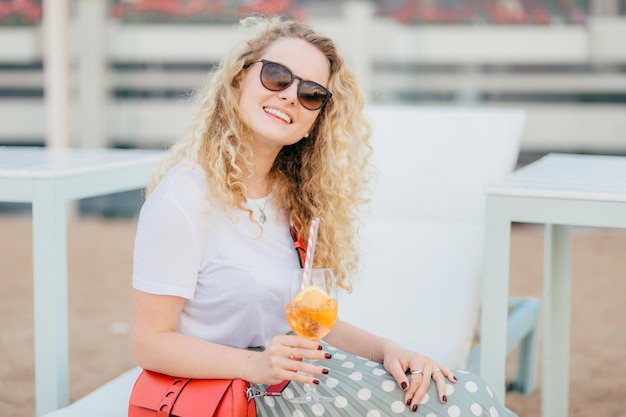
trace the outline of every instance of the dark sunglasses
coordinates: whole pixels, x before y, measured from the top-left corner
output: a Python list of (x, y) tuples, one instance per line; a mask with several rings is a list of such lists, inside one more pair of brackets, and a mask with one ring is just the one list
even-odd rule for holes
[(263, 64), (260, 73), (260, 80), (262, 85), (267, 89), (271, 91), (282, 91), (288, 88), (296, 79), (300, 81), (297, 90), (298, 99), (302, 106), (309, 110), (314, 111), (323, 108), (332, 95), (324, 86), (312, 81), (304, 80), (300, 77), (293, 74), (289, 69), (282, 65), (268, 60), (262, 60), (249, 63), (244, 65), (244, 69), (248, 69), (252, 65), (259, 62)]

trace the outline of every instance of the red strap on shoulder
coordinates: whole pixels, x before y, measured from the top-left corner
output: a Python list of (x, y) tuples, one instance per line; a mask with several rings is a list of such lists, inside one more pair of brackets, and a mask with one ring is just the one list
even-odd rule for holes
[(298, 259), (301, 269), (304, 265), (305, 257), (306, 256), (307, 242), (304, 237), (304, 236), (300, 234), (298, 229), (293, 223), (290, 227), (290, 233), (292, 238), (294, 242), (294, 247), (296, 251)]

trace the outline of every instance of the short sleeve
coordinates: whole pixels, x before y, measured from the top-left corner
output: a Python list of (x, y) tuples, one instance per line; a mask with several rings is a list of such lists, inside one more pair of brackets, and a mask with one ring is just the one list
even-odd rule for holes
[(188, 299), (193, 298), (197, 283), (200, 258), (198, 238), (197, 233), (184, 209), (169, 197), (160, 195), (152, 197), (145, 202), (140, 212), (134, 251), (133, 274), (133, 287), (139, 290), (154, 294), (179, 296)]

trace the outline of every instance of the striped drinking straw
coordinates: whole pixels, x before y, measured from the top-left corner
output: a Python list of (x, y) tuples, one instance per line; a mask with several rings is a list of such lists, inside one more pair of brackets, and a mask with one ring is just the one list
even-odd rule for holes
[(301, 287), (304, 288), (306, 287), (309, 277), (310, 272), (309, 271), (313, 266), (313, 258), (316, 244), (320, 221), (320, 217), (315, 217), (311, 222), (308, 237), (307, 247), (306, 252), (304, 264), (304, 271), (302, 279)]

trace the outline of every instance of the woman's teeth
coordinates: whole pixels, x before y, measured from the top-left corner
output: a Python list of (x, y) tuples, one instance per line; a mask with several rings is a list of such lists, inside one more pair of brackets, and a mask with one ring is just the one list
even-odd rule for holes
[(286, 123), (290, 124), (291, 122), (291, 118), (286, 114), (280, 111), (273, 108), (264, 108), (265, 112), (273, 115), (285, 121)]

